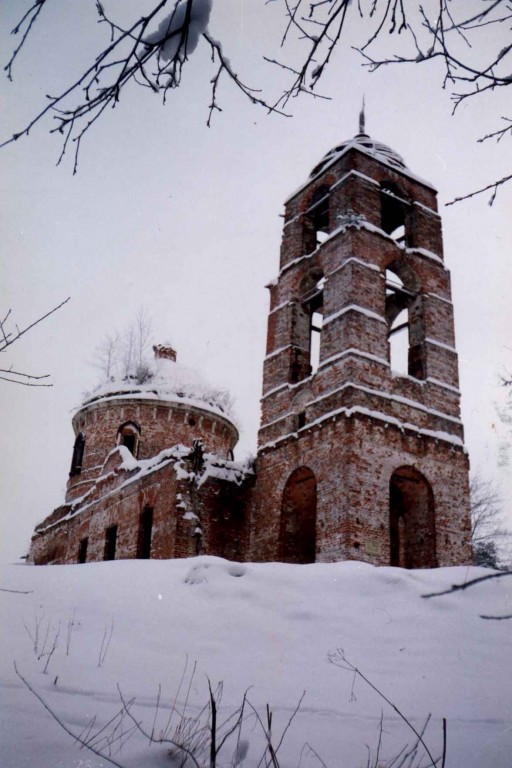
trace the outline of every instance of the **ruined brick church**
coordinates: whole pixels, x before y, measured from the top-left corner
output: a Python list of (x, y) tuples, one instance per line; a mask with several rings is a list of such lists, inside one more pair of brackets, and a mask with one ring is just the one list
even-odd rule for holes
[(183, 368), (170, 345), (155, 346), (155, 361), (144, 380), (107, 381), (84, 400), (73, 419), (75, 440), (65, 502), (35, 529), (29, 559), (33, 563), (75, 563), (122, 558), (170, 558), (209, 554), (240, 560), (304, 563), (351, 559), (417, 569), (471, 562), (468, 457), (464, 449), (449, 272), (444, 267), (442, 233), (434, 187), (411, 172), (397, 152), (366, 135), (362, 114), (358, 134), (330, 151), (286, 202), (278, 277), (271, 284), (257, 460), (250, 466), (232, 460), (238, 434), (225, 401), (197, 375)]

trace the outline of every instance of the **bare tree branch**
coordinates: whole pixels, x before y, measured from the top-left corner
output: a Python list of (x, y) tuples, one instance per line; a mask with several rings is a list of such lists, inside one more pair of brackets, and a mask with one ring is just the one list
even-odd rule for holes
[[(0, 376), (0, 380), (2, 380), (24, 386), (35, 387), (52, 387), (53, 384), (34, 383), (11, 378), (3, 376)], [(44, 378), (50, 374), (40, 377), (34, 377), (37, 378)], [(26, 375), (25, 373), (20, 375)]]
[[(224, 73), (253, 104), (261, 106), (269, 112), (281, 112), (276, 106), (269, 103), (243, 82), (234, 71), (222, 50), (221, 43), (213, 39), (206, 31), (209, 14), (208, 5), (195, 0), (160, 0), (147, 15), (137, 18), (132, 24), (125, 27), (108, 17), (102, 4), (97, 0), (96, 7), (100, 23), (108, 28), (111, 40), (80, 76), (57, 96), (48, 96), (48, 102), (24, 128), (2, 143), (1, 148), (29, 134), (32, 128), (48, 115), (52, 115), (57, 124), (49, 132), (63, 135), (63, 144), (57, 165), (62, 162), (71, 143), (74, 147), (73, 174), (77, 171), (80, 146), (83, 138), (96, 121), (100, 119), (108, 106), (115, 108), (129, 83), (134, 82), (162, 96), (164, 104), (168, 92), (180, 86), (184, 67), (197, 45), (199, 39), (205, 39), (212, 51), (212, 63), (218, 63), (219, 67), (212, 79), (212, 96), (207, 124), (211, 123), (213, 111), (221, 111), (217, 101), (217, 90), (220, 76)], [(16, 56), (24, 44), (36, 18), (36, 14), (15, 53)], [(160, 21), (156, 31), (153, 25)], [(162, 18), (164, 10), (168, 14)]]
[(448, 589), (437, 592), (429, 593), (422, 595), (423, 598), (430, 598), (444, 595), (467, 589), (477, 584), (490, 580), (510, 576), (512, 575), (512, 571), (499, 571), (501, 572), (496, 572), (483, 576), (475, 578), (461, 584), (454, 584)]
[[(279, 98), (269, 98), (259, 90), (249, 86), (237, 75), (223, 49), (222, 43), (211, 35), (208, 29), (210, 5), (202, 0), (154, 0), (148, 13), (124, 25), (108, 16), (101, 2), (95, 0), (100, 26), (108, 30), (109, 40), (77, 79), (56, 96), (47, 96), (48, 102), (25, 127), (0, 145), (5, 146), (30, 133), (31, 129), (49, 115), (55, 120), (50, 132), (62, 135), (61, 163), (72, 146), (74, 155), (73, 174), (77, 171), (81, 141), (95, 122), (104, 117), (107, 106), (115, 107), (131, 82), (162, 96), (164, 104), (169, 93), (181, 85), (184, 68), (199, 42), (204, 42), (210, 47), (213, 72), (207, 126), (211, 125), (214, 113), (222, 111), (217, 95), (222, 76), (255, 105), (280, 114), (291, 99), (305, 94), (318, 98), (329, 98), (315, 92), (338, 47), (352, 48), (359, 52), (370, 71), (393, 65), (418, 65), (439, 60), (443, 64), (442, 87), (451, 89), (454, 113), (465, 100), (495, 94), (512, 83), (512, 46), (505, 37), (512, 21), (511, 0), (480, 0), (480, 7), (443, 0), (424, 5), (419, 1), (407, 4), (402, 0), (284, 0), (275, 0), (283, 13), (284, 27), (281, 39), (282, 58), (263, 57), (290, 77)], [(25, 47), (46, 0), (32, 0), (32, 4), (12, 31), (14, 35), (22, 31), (22, 38), (5, 68), (10, 80), (14, 61)], [(456, 197), (449, 205), (490, 191), (492, 205), (500, 188), (512, 179), (512, 174), (506, 174), (474, 191)], [(512, 118), (503, 116), (508, 125), (489, 131), (478, 142), (512, 136)], [(294, 55), (295, 45), (303, 46), (297, 60), (288, 62), (287, 54)], [(484, 37), (491, 26), (496, 40), (493, 48)], [(382, 54), (382, 42), (386, 36), (389, 41), (386, 47), (392, 53)]]
[(23, 676), (19, 671), (15, 661), (14, 664), (14, 668), (16, 674), (27, 688), (40, 702), (46, 710), (64, 731), (76, 741), (99, 757), (105, 760), (118, 768), (124, 768), (121, 764), (111, 758), (91, 745), (90, 741), (79, 736), (78, 736), (69, 729), (65, 723), (48, 705), (40, 695)]
[(1, 336), (0, 341), (0, 352), (4, 351), (7, 347), (11, 345), (27, 332), (51, 315), (67, 303), (70, 299), (68, 296), (68, 298), (21, 330), (16, 325), (16, 331), (14, 332), (8, 330), (6, 326), (6, 322), (10, 316), (11, 312), (10, 308), (4, 319), (0, 321), (0, 332)]
[[(21, 330), (18, 325), (14, 324), (12, 328), (11, 310), (10, 308), (2, 319), (0, 319), (0, 352), (4, 351), (18, 340), (25, 334), (37, 325), (54, 313), (69, 301), (70, 297), (68, 298)], [(39, 380), (49, 378), (49, 374), (37, 375), (27, 373), (13, 370), (12, 366), (6, 369), (0, 368), (0, 373), (8, 375), (0, 376), (0, 380), (24, 386), (35, 387), (52, 387), (52, 383), (43, 383)]]

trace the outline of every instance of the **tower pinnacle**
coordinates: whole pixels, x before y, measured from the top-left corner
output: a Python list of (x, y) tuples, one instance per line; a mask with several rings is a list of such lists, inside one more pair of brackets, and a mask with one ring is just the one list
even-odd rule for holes
[(365, 99), (363, 95), (362, 107), (359, 116), (359, 134), (365, 134)]

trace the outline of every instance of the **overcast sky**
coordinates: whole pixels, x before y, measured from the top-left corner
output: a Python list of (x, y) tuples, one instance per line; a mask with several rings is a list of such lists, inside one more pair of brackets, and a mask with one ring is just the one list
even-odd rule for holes
[[(512, 364), (510, 289), (512, 281), (512, 185), (502, 190), (491, 208), (484, 196), (446, 209), (443, 203), (503, 175), (510, 157), (509, 145), (476, 144), (477, 137), (497, 128), (500, 116), (507, 113), (503, 92), (468, 103), (452, 118), (449, 92), (441, 89), (442, 74), (437, 65), (389, 68), (370, 74), (362, 68), (359, 54), (347, 47), (337, 52), (319, 90), (332, 100), (295, 99), (289, 106), (294, 117), (268, 116), (224, 82), (219, 93), (222, 110), (206, 128), (210, 95), (209, 51), (200, 44), (184, 73), (182, 88), (170, 94), (166, 107), (150, 91), (132, 88), (83, 141), (78, 174), (73, 178), (71, 161), (55, 167), (60, 150), (59, 137), (48, 135), (48, 122), (35, 128), (29, 138), (0, 150), (1, 180), (2, 305), (21, 327), (70, 295), (72, 301), (3, 354), (2, 366), (52, 375), (53, 389), (31, 389), (0, 381), (2, 400), (1, 454), (2, 458), (2, 558), (14, 560), (27, 551), (33, 526), (62, 502), (74, 443), (70, 420), (83, 392), (95, 384), (94, 350), (108, 331), (123, 328), (143, 306), (152, 314), (155, 342), (171, 340), (180, 360), (199, 369), (212, 382), (228, 388), (235, 397), (241, 432), (239, 456), (255, 451), (268, 304), (265, 284), (277, 274), (284, 199), (306, 179), (312, 167), (333, 146), (356, 133), (361, 100), (365, 94), (368, 134), (399, 151), (412, 171), (437, 186), (443, 223), (446, 265), (451, 270), (467, 444), (473, 467), (498, 480), (497, 457), (501, 431), (494, 404), (502, 396), (497, 375)], [(14, 84), (2, 79), (3, 137), (21, 128), (44, 103), (45, 96), (68, 84), (106, 33), (97, 26), (93, 3), (53, 1), (14, 70)], [(282, 20), (279, 5), (249, 0), (215, 0), (209, 30), (221, 40), (236, 72), (249, 83), (277, 95), (284, 74), (261, 58), (277, 56)], [(5, 2), (1, 51), (5, 60), (14, 40), (6, 34), (18, 19), (22, 2)], [(141, 6), (136, 0), (121, 3), (126, 14)], [(491, 31), (485, 44), (502, 47)]]

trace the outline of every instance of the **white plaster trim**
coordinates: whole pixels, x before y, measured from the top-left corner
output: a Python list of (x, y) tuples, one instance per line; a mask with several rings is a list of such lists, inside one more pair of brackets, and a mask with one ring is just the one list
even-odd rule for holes
[(427, 293), (426, 295), (427, 297), (435, 299), (448, 304), (448, 305), (453, 306), (453, 304), (451, 300), (434, 293)]
[(287, 301), (278, 305), (271, 310), (270, 310), (268, 314), (270, 315), (284, 308), (293, 303), (292, 301)]
[(262, 395), (261, 400), (263, 400), (272, 395), (284, 389), (288, 389), (290, 386), (288, 382), (285, 382), (270, 390), (269, 390)]
[[(421, 435), (464, 448), (464, 442), (458, 437), (442, 431), (431, 430), (420, 428), (415, 425), (408, 423), (403, 423), (395, 417), (388, 415), (362, 407), (356, 406), (350, 407), (342, 407), (330, 412), (301, 428), (299, 431), (302, 432), (325, 421), (336, 417), (343, 414), (349, 418), (354, 414), (362, 414), (383, 422), (388, 425), (396, 426), (402, 433), (406, 430), (415, 432), (419, 435)], [(258, 448), (259, 451), (275, 447), (280, 443), (291, 438), (298, 439), (298, 432), (296, 431), (269, 442)]]
[(326, 317), (323, 322), (323, 327), (324, 327), (339, 317), (351, 311), (357, 312), (387, 325), (387, 322), (384, 317), (368, 309), (355, 304), (351, 304), (346, 307)]
[(441, 218), (440, 214), (436, 211), (420, 202), (415, 200), (412, 204), (439, 218)]
[(294, 413), (289, 411), (284, 415), (280, 417), (261, 425), (260, 430), (262, 430), (288, 418), (289, 416), (293, 414)]
[(426, 382), (432, 383), (442, 388), (446, 389), (459, 395), (461, 394), (460, 389), (454, 386), (441, 381), (435, 378), (431, 377), (427, 377)]
[(442, 342), (436, 340), (429, 337), (427, 337), (426, 339), (425, 337), (425, 342), (454, 353), (456, 353), (456, 349), (452, 346), (446, 344)]
[(346, 266), (351, 263), (356, 263), (359, 265), (379, 273), (382, 271), (380, 269), (377, 265), (366, 262), (356, 257), (350, 257), (341, 264), (341, 265), (326, 275), (326, 277), (330, 277), (340, 271)]
[(376, 186), (380, 187), (379, 182), (372, 178), (354, 169), (352, 169), (346, 173), (337, 181), (332, 185), (330, 189), (333, 190), (344, 182), (351, 176), (355, 176), (363, 179), (371, 183)]
[(429, 250), (421, 247), (413, 247), (411, 248), (405, 248), (405, 252), (409, 254), (418, 254), (430, 259), (444, 266), (444, 262), (440, 256)]
[(334, 362), (346, 356), (356, 356), (375, 361), (388, 367), (390, 364), (388, 360), (366, 352), (354, 348), (350, 348), (332, 356), (319, 363), (319, 370), (325, 366)]
[(436, 409), (430, 408), (417, 401), (398, 395), (394, 395), (381, 390), (377, 390), (359, 385), (352, 382), (345, 382), (342, 386), (320, 396), (306, 403), (306, 406), (315, 404), (331, 396), (348, 388), (352, 388), (366, 393), (372, 395), (378, 396), (384, 399), (400, 403), (421, 411), (452, 422), (462, 426), (462, 422), (459, 418), (447, 414)]
[(268, 354), (264, 359), (264, 361), (266, 361), (276, 356), (282, 352), (292, 347), (292, 344), (288, 344), (284, 346), (283, 346)]

